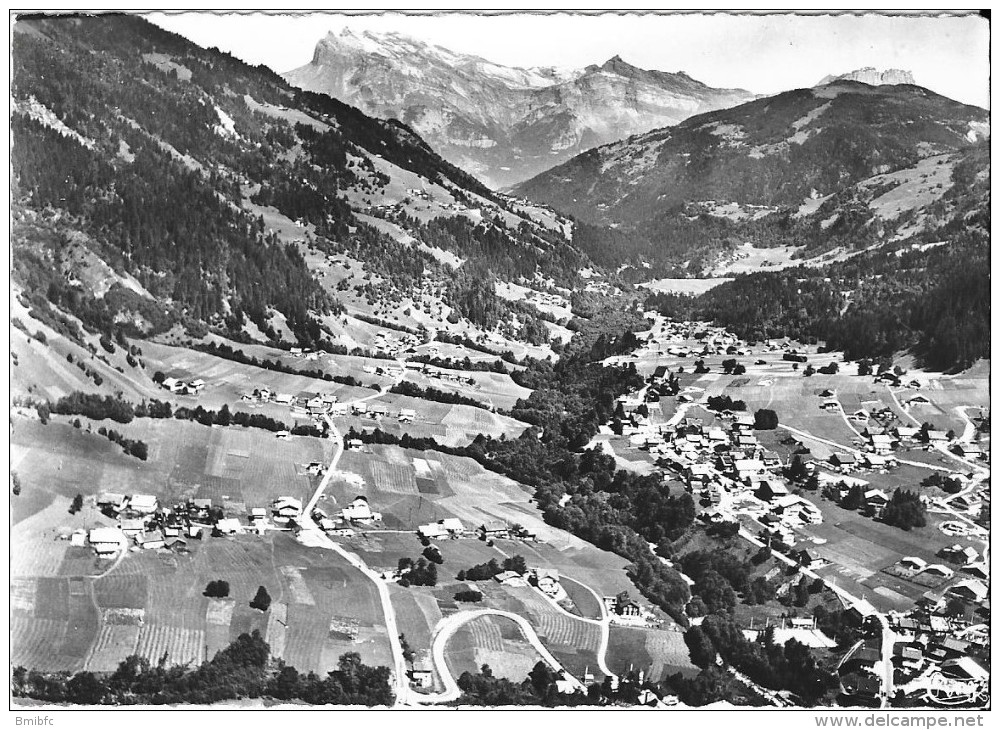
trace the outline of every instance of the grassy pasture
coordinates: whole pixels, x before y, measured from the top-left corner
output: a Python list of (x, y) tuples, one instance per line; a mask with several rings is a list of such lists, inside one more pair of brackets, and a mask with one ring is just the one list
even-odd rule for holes
[(697, 674), (698, 669), (690, 660), (688, 651), (681, 632), (632, 627), (612, 626), (610, 631), (607, 660), (609, 668), (617, 674), (623, 674), (631, 670), (643, 671), (647, 680), (657, 682), (672, 674), (679, 672), (688, 677)]
[(489, 665), (494, 675), (518, 683), (522, 682), (541, 657), (523, 637), (519, 627), (511, 620), (504, 617), (487, 615), (474, 618), (455, 632), (446, 645), (445, 658), (449, 669), (456, 678), (466, 671), (477, 673), (483, 664)]

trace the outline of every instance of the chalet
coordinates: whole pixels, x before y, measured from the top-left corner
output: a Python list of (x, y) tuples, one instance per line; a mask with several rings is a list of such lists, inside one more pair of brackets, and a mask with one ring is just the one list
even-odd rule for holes
[(901, 441), (912, 441), (916, 439), (920, 429), (916, 427), (897, 426), (893, 431), (897, 438)]
[(341, 512), (341, 518), (346, 521), (366, 523), (381, 521), (382, 517), (381, 513), (372, 511), (366, 497), (359, 495), (346, 507)]
[(320, 462), (310, 462), (306, 467), (306, 473), (310, 475), (318, 475), (323, 473), (324, 469), (324, 465)]
[(172, 377), (167, 377), (162, 382), (162, 387), (172, 392), (178, 392), (185, 386), (179, 379)]
[(281, 405), (286, 405), (290, 406), (295, 399), (293, 395), (286, 393), (279, 393), (275, 394), (273, 399), (276, 404)]
[(361, 451), (363, 446), (362, 440), (358, 439), (349, 439), (347, 442), (347, 449), (350, 451)]
[(820, 406), (821, 409), (829, 412), (836, 411), (840, 411), (840, 405), (838, 401), (834, 400), (824, 401)]
[(941, 668), (942, 674), (951, 678), (955, 679), (978, 682), (988, 682), (990, 678), (990, 673), (974, 659), (968, 656), (963, 656), (956, 658), (947, 660), (941, 664)]
[(507, 537), (509, 533), (509, 528), (507, 524), (500, 520), (491, 520), (483, 523), (478, 530), (485, 539), (501, 537)]
[(419, 525), (417, 531), (419, 536), (429, 539), (433, 539), (446, 537), (448, 533), (447, 529), (440, 523), (431, 523), (424, 525)]
[(347, 404), (333, 403), (329, 409), (329, 414), (332, 416), (345, 416), (348, 412), (348, 408)]
[(371, 405), (368, 409), (368, 413), (371, 417), (376, 418), (381, 418), (387, 416), (388, 410), (386, 406), (378, 404), (374, 404), (376, 405)]
[(204, 388), (206, 384), (204, 380), (199, 378), (192, 381), (188, 383), (186, 387), (188, 391), (195, 394), (199, 394)]
[(274, 516), (288, 519), (293, 519), (299, 517), (302, 511), (302, 501), (293, 497), (284, 496), (276, 499), (272, 504), (271, 511)]
[(170, 536), (165, 538), (164, 543), (166, 548), (179, 550), (187, 547), (187, 541), (183, 538), (179, 536)]
[(869, 421), (870, 415), (868, 411), (864, 409), (860, 409), (852, 413), (850, 417), (854, 420), (861, 421)]
[(819, 558), (808, 550), (804, 548), (803, 550), (793, 551), (790, 556), (800, 565), (807, 568), (819, 561)]
[(523, 576), (513, 571), (504, 571), (495, 575), (494, 576), (494, 580), (502, 585), (505, 585), (513, 587), (525, 587), (528, 585)]
[(287, 430), (277, 431), (275, 435), (278, 439), (286, 440), (291, 437), (291, 433)]
[(819, 395), (824, 398), (829, 398), (834, 397), (835, 394), (833, 390), (828, 389), (824, 389)]
[(989, 579), (989, 572), (987, 566), (983, 563), (977, 563), (973, 564), (967, 565), (962, 568), (962, 571), (980, 580), (985, 581)]
[(804, 499), (800, 499), (798, 506), (798, 515), (801, 520), (808, 524), (820, 524), (822, 521), (822, 511), (813, 503)]
[(921, 572), (922, 575), (934, 576), (946, 579), (950, 578), (954, 575), (954, 571), (952, 569), (940, 564), (930, 564), (924, 568)]
[(538, 588), (547, 595), (552, 596), (558, 595), (561, 587), (559, 583), (559, 574), (556, 569), (538, 568), (535, 572), (536, 583)]
[(144, 549), (159, 549), (165, 547), (165, 542), (163, 534), (159, 531), (151, 531), (142, 533), (136, 537), (136, 542)]
[(459, 536), (465, 533), (465, 528), (461, 521), (457, 518), (445, 518), (438, 521), (438, 524), (442, 525), (450, 536)]
[(190, 507), (200, 514), (206, 515), (212, 507), (212, 500), (208, 498), (196, 498), (189, 501)]
[(944, 548), (939, 552), (940, 556), (952, 562), (958, 563), (962, 565), (968, 565), (973, 563), (979, 558), (979, 554), (977, 550), (970, 546), (963, 546), (959, 544), (954, 545)]
[(145, 531), (145, 524), (143, 520), (133, 518), (131, 519), (122, 519), (120, 522), (120, 529), (123, 534), (130, 537), (134, 537), (139, 535)]
[(310, 398), (306, 402), (306, 407), (310, 414), (316, 415), (325, 413), (329, 411), (330, 405), (322, 396), (317, 394)]
[(907, 401), (907, 405), (910, 406), (916, 404), (920, 404), (925, 405), (930, 404), (930, 400), (925, 396), (921, 394), (918, 394), (911, 398)]
[(754, 448), (758, 443), (756, 437), (751, 433), (739, 433), (736, 440), (738, 448)]
[(972, 444), (967, 444), (959, 443), (954, 447), (953, 451), (958, 455), (966, 458), (975, 459), (983, 458), (984, 454), (983, 450), (978, 445)]
[(249, 515), (251, 521), (262, 521), (267, 519), (267, 513), (266, 509), (262, 508), (252, 508)]
[(899, 561), (899, 565), (904, 568), (912, 570), (921, 571), (927, 567), (927, 562), (918, 557), (912, 556), (908, 556), (903, 558)]
[(765, 466), (770, 469), (782, 467), (781, 457), (777, 453), (770, 451), (763, 451), (762, 460)]
[(854, 454), (847, 452), (843, 453), (837, 452), (830, 457), (830, 464), (844, 468), (849, 468), (857, 466), (857, 458)]
[(88, 537), (90, 543), (95, 552), (99, 556), (109, 556), (116, 553), (126, 545), (127, 541), (123, 532), (119, 529), (107, 527), (94, 528), (90, 530)]
[(650, 383), (657, 384), (661, 383), (669, 377), (669, 370), (667, 366), (663, 365), (658, 365), (654, 370), (650, 378)]
[(878, 678), (872, 674), (862, 673), (853, 673), (842, 677), (842, 683), (845, 693), (851, 696), (857, 697), (864, 700), (873, 701), (879, 697), (881, 690), (881, 684)]
[(760, 499), (767, 501), (772, 501), (780, 498), (789, 496), (790, 493), (786, 485), (776, 480), (768, 479), (760, 482), (755, 494)]
[(638, 618), (643, 614), (640, 606), (626, 595), (616, 597), (613, 609), (614, 613), (618, 616), (629, 618)]
[(864, 503), (868, 509), (874, 511), (878, 516), (881, 512), (889, 502), (888, 496), (881, 489), (870, 489), (864, 492)]
[(964, 579), (953, 586), (947, 591), (948, 595), (970, 602), (981, 602), (988, 596), (989, 590), (986, 584), (981, 581), (974, 579)]
[(224, 535), (232, 535), (240, 533), (242, 530), (242, 526), (237, 518), (224, 518), (217, 521), (214, 528), (220, 533)]
[(408, 423), (413, 421), (416, 417), (416, 410), (408, 408), (404, 408), (399, 411), (398, 419), (400, 422), (404, 422)]
[(742, 413), (737, 415), (734, 420), (733, 427), (734, 430), (752, 430), (754, 426), (754, 417), (749, 414)]
[(122, 494), (108, 492), (104, 492), (97, 496), (97, 507), (102, 510), (110, 510), (117, 513), (123, 509), (126, 503), (126, 496)]
[(763, 462), (759, 460), (751, 459), (735, 459), (733, 466), (734, 478), (739, 481), (748, 483), (759, 476), (765, 469)]
[(886, 371), (876, 376), (876, 382), (882, 382), (897, 386), (900, 384), (900, 377), (890, 371)]
[(429, 689), (433, 687), (433, 670), (425, 668), (413, 668), (406, 673), (412, 685), (424, 689)]
[(368, 404), (364, 402), (356, 402), (351, 405), (351, 410), (354, 415), (362, 415), (367, 413), (368, 409)]
[(874, 434), (870, 436), (871, 444), (876, 454), (882, 455), (890, 453), (892, 449), (892, 441), (891, 437), (885, 434)]
[(687, 466), (685, 473), (688, 487), (693, 489), (695, 485), (705, 485), (710, 481), (713, 475), (713, 470), (710, 465), (701, 463), (695, 463)]
[(868, 453), (864, 453), (862, 458), (866, 466), (872, 469), (885, 469), (888, 465), (888, 460), (884, 455)]
[(712, 442), (723, 443), (727, 442), (728, 438), (725, 432), (720, 428), (714, 427), (708, 429), (706, 433), (707, 439)]
[(131, 497), (129, 501), (129, 509), (134, 512), (142, 514), (150, 514), (156, 511), (158, 507), (158, 499), (153, 495), (148, 495), (138, 494)]
[(928, 430), (927, 435), (928, 441), (932, 443), (942, 443), (948, 441), (946, 432), (938, 430)]
[(179, 537), (181, 533), (181, 528), (178, 526), (165, 526), (163, 529), (164, 538)]

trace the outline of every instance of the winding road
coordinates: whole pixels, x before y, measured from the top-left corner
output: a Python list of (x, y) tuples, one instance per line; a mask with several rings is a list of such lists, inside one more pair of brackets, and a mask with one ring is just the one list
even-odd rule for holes
[(575, 689), (586, 691), (585, 686), (562, 666), (542, 643), (530, 623), (520, 615), (497, 609), (485, 608), (459, 612), (445, 618), (438, 623), (432, 642), (432, 656), (435, 667), (445, 687), (444, 691), (440, 693), (424, 695), (413, 693), (410, 700), (417, 704), (440, 704), (454, 701), (461, 696), (461, 691), (447, 666), (445, 659), (445, 649), (447, 642), (462, 625), (481, 616), (494, 615), (507, 618), (517, 623), (526, 639), (550, 667), (557, 672), (561, 672)]

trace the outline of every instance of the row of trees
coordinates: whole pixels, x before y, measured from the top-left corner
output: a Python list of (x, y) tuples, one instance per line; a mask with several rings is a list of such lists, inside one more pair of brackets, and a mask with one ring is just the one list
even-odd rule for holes
[(281, 661), (271, 661), (269, 646), (255, 629), (252, 634), (243, 634), (211, 659), (196, 667), (167, 665), (165, 656), (156, 665), (137, 655), (127, 656), (113, 673), (103, 675), (88, 671), (51, 673), (32, 671), (20, 666), (13, 669), (11, 684), (13, 696), (53, 703), (67, 703), (90, 705), (138, 705), (203, 704), (248, 698), (271, 698), (284, 701), (298, 700), (310, 704), (365, 705), (391, 705), (393, 701), (389, 668), (366, 666), (355, 652), (341, 655), (337, 669), (323, 676), (313, 673), (303, 674)]

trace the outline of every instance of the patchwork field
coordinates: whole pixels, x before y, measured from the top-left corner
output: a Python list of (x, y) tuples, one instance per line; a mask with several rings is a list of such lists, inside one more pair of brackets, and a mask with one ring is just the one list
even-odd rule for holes
[(658, 682), (671, 675), (679, 672), (687, 677), (695, 676), (699, 670), (690, 660), (688, 650), (682, 632), (617, 626), (612, 626), (610, 631), (607, 661), (610, 670), (620, 675), (633, 671), (642, 671), (647, 681)]
[(520, 628), (513, 620), (500, 616), (485, 615), (473, 619), (458, 629), (445, 646), (445, 659), (449, 670), (456, 679), (464, 672), (478, 673), (483, 665), (488, 665), (495, 676), (519, 683), (524, 680), (537, 662), (543, 660), (537, 652), (524, 638)]
[[(49, 529), (82, 524), (83, 518), (75, 519), (65, 513), (73, 494), (94, 495), (101, 491), (154, 494), (169, 504), (192, 497), (209, 498), (241, 518), (250, 506), (265, 506), (276, 497), (287, 495), (306, 499), (315, 485), (303, 469), (312, 461), (326, 461), (332, 451), (332, 442), (312, 437), (293, 437), (282, 441), (266, 430), (237, 427), (206, 427), (193, 422), (170, 419), (135, 419), (128, 424), (83, 421), (81, 430), (55, 420), (44, 426), (34, 420), (16, 419), (11, 449), (16, 458), (24, 496), (38, 492), (52, 495), (53, 506), (19, 522), (16, 531), (24, 540), (35, 541)], [(149, 453), (147, 462), (123, 454), (118, 446), (86, 428), (96, 429), (102, 425), (120, 432), (126, 437), (147, 442)], [(95, 520), (108, 520), (87, 512)]]

